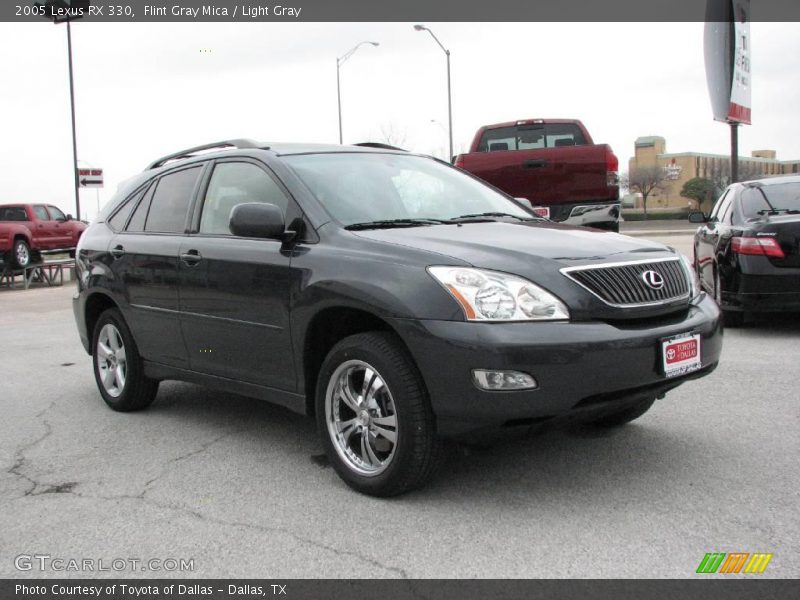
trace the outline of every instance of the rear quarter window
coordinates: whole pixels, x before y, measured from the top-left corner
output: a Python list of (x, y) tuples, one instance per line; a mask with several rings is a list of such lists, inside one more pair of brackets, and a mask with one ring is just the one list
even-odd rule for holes
[(187, 214), (194, 190), (202, 167), (198, 166), (166, 174), (160, 178), (152, 198), (144, 229), (146, 232), (181, 233), (185, 231)]

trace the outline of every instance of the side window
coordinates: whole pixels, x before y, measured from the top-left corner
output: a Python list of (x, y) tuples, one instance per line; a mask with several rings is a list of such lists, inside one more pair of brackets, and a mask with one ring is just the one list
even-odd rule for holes
[(131, 232), (143, 232), (155, 186), (151, 185), (145, 196), (135, 209), (134, 213), (129, 222), (126, 231)]
[(66, 221), (66, 217), (64, 213), (54, 206), (48, 205), (48, 209), (53, 219), (57, 221)]
[(729, 192), (727, 189), (723, 194), (717, 201), (713, 208), (709, 218), (710, 221), (720, 221), (719, 216), (724, 210), (727, 206), (726, 201), (728, 200)]
[(123, 204), (107, 222), (115, 231), (119, 231), (123, 229), (128, 218), (145, 192), (145, 188), (138, 193), (135, 194), (126, 201)]
[(41, 205), (33, 205), (33, 211), (37, 219), (44, 221), (49, 221), (50, 217), (45, 207)]
[(180, 233), (184, 232), (187, 214), (196, 182), (201, 171), (201, 167), (197, 166), (165, 175), (160, 178), (152, 198), (150, 207), (145, 224), (145, 232)]
[(27, 211), (21, 207), (0, 207), (0, 221), (14, 221), (23, 222), (28, 221)]
[(274, 180), (262, 169), (252, 163), (238, 162), (223, 162), (215, 166), (206, 194), (200, 222), (200, 233), (213, 234), (230, 234), (229, 224), (231, 211), (237, 204), (258, 202), (274, 204), (279, 207), (285, 216), (287, 212), (288, 198)]

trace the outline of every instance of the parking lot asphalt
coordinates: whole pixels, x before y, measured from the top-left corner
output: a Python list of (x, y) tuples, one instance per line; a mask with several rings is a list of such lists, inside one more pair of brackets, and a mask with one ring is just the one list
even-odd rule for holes
[[(743, 328), (726, 331), (721, 365), (712, 375), (674, 390), (635, 423), (610, 432), (575, 426), (509, 439), (488, 447), (453, 447), (444, 470), (426, 489), (387, 501), (358, 495), (345, 486), (326, 463), (312, 421), (265, 403), (180, 383), (163, 383), (156, 403), (144, 413), (118, 414), (106, 408), (95, 387), (89, 359), (78, 340), (70, 306), (72, 284), (60, 288), (0, 291), (0, 463), (0, 577), (300, 577), (367, 578), (692, 577), (706, 552), (766, 552), (774, 555), (763, 575), (735, 577), (797, 577), (800, 573), (799, 467), (800, 417), (796, 377), (800, 315), (760, 318)], [(194, 559), (194, 571), (170, 572), (133, 569), (100, 572), (18, 571), (14, 557), (37, 554), (77, 560)]]

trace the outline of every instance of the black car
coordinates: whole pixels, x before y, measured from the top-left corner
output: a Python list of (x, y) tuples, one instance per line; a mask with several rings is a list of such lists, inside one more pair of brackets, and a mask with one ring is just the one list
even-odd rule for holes
[(800, 180), (799, 176), (787, 176), (737, 183), (729, 186), (717, 201), (709, 217), (698, 211), (689, 215), (690, 221), (703, 224), (697, 231), (694, 239), (695, 265), (703, 287), (714, 296), (723, 311), (725, 323), (731, 326), (741, 325), (747, 312), (800, 311)]
[(160, 159), (123, 186), (81, 238), (74, 310), (81, 340), (91, 355), (100, 394), (111, 408), (126, 412), (150, 405), (162, 380), (185, 380), (268, 400), (316, 417), (323, 445), (337, 472), (353, 488), (372, 495), (392, 495), (423, 485), (441, 456), (442, 438), (465, 436), (481, 429), (529, 425), (557, 417), (578, 417), (611, 427), (637, 418), (668, 391), (715, 368), (722, 348), (720, 314), (714, 301), (701, 292), (688, 261), (666, 246), (607, 232), (557, 225), (539, 218), (508, 196), (444, 162), (391, 149), (359, 146), (268, 145), (241, 140), (191, 149)]

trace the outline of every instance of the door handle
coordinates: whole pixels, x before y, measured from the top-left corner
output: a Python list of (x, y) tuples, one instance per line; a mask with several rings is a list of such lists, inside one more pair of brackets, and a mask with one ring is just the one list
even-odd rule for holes
[(190, 250), (180, 255), (181, 260), (188, 266), (194, 266), (198, 264), (202, 260), (202, 256), (200, 254), (197, 250)]
[(527, 160), (523, 162), (522, 166), (525, 168), (539, 168), (547, 166), (547, 161), (543, 159), (530, 159), (532, 160)]
[(116, 246), (110, 250), (110, 254), (116, 259), (121, 258), (125, 253), (124, 248), (122, 245), (118, 245)]

